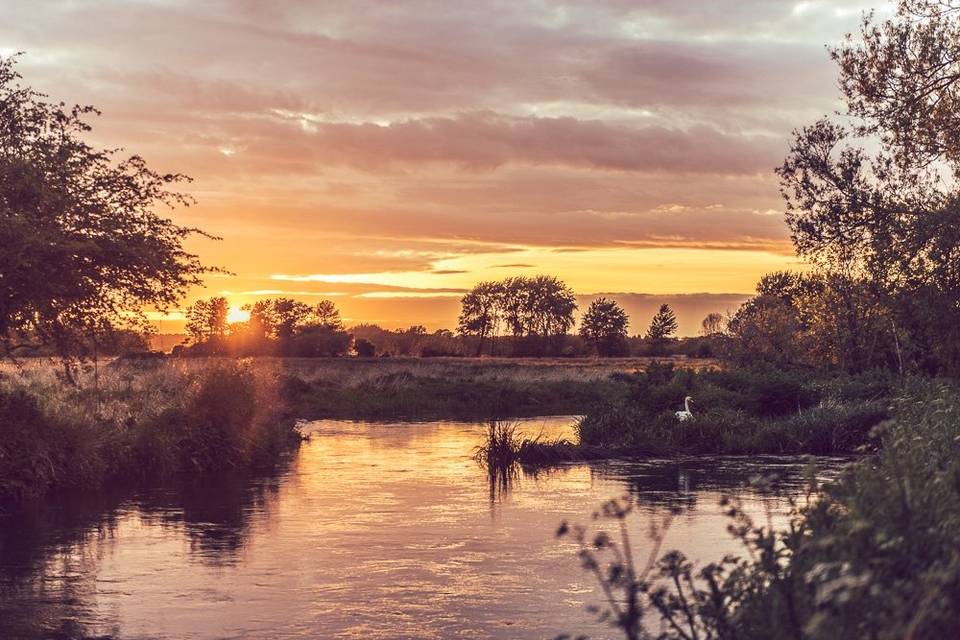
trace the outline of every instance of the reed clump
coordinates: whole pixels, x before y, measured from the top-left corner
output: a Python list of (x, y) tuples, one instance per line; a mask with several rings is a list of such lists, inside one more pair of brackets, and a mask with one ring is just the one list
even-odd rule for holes
[(492, 472), (505, 469), (515, 469), (519, 466), (528, 467), (536, 467), (549, 466), (583, 459), (583, 453), (577, 445), (565, 438), (548, 439), (541, 433), (531, 438), (519, 432), (517, 423), (490, 421), (483, 443), (475, 448), (474, 459), (482, 466)]
[(492, 420), (488, 424), (484, 442), (476, 447), (474, 451), (474, 460), (486, 469), (490, 470), (510, 468), (519, 462), (518, 455), (522, 445), (522, 440), (517, 431), (519, 425), (515, 423)]

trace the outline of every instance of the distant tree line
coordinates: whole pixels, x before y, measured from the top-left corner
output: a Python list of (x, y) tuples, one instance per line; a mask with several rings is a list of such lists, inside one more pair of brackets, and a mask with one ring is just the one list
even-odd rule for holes
[[(562, 281), (545, 275), (530, 278), (511, 278), (498, 283), (481, 283), (465, 295), (460, 333), (444, 329), (429, 332), (420, 324), (392, 331), (373, 324), (360, 324), (347, 329), (334, 302), (325, 299), (312, 306), (289, 298), (263, 299), (242, 308), (249, 313), (249, 320), (230, 323), (228, 299), (220, 296), (195, 301), (186, 311), (186, 343), (174, 348), (174, 356), (204, 356), (217, 355), (248, 356), (262, 355), (301, 357), (460, 357), (481, 355), (577, 357), (582, 356), (678, 355), (709, 356), (714, 354), (703, 338), (676, 339), (677, 319), (669, 305), (661, 305), (644, 336), (627, 336), (629, 317), (616, 301), (600, 298), (591, 303), (581, 319), (579, 332), (571, 334), (576, 306), (572, 292)], [(503, 298), (492, 298), (493, 291)], [(482, 306), (479, 297), (487, 297)], [(133, 350), (144, 347), (131, 344)]]
[(479, 283), (462, 298), (458, 329), (465, 342), (473, 344), (473, 355), (534, 356), (573, 356), (598, 355), (603, 357), (637, 355), (667, 355), (677, 343), (675, 336), (678, 326), (675, 314), (669, 305), (662, 305), (653, 319), (645, 336), (628, 337), (629, 316), (619, 304), (607, 298), (599, 298), (591, 302), (581, 319), (577, 335), (568, 335), (575, 324), (576, 301), (573, 292), (565, 283), (553, 276), (540, 275), (531, 277), (513, 277), (499, 281)]
[(248, 321), (227, 324), (229, 305), (224, 297), (214, 297), (206, 300), (198, 300), (188, 308), (186, 328), (189, 338), (189, 345), (174, 349), (178, 355), (266, 355), (308, 357), (330, 357), (347, 355), (352, 348), (353, 338), (344, 328), (339, 312), (332, 301), (324, 300), (312, 306), (289, 298), (263, 299), (243, 308), (250, 313)]

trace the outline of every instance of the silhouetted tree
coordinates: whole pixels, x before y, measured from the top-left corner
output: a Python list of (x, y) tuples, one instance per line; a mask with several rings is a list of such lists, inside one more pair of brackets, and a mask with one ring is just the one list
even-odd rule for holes
[(86, 119), (100, 112), (90, 106), (65, 107), (63, 103), (47, 102), (46, 96), (20, 84), (21, 76), (14, 70), (15, 58), (0, 58), (0, 347), (8, 357), (35, 346), (53, 347), (64, 359), (90, 355), (97, 336), (116, 328), (144, 329), (148, 324), (142, 308), (171, 309), (205, 271), (196, 256), (185, 251), (182, 241), (197, 230), (179, 226), (156, 212), (157, 208), (191, 204), (190, 198), (168, 188), (187, 179), (184, 175), (156, 173), (137, 155), (118, 161), (115, 151), (97, 149), (82, 139), (91, 128)]
[(197, 344), (224, 337), (227, 330), (227, 316), (229, 309), (228, 301), (223, 297), (214, 297), (207, 299), (196, 300), (186, 311), (186, 330), (192, 343)]
[(504, 301), (504, 291), (503, 284), (498, 282), (481, 282), (476, 285), (466, 294), (461, 299), (461, 311), (458, 321), (458, 330), (463, 336), (472, 335), (478, 337), (476, 356), (480, 356), (487, 338), (496, 334)]
[(479, 355), (484, 340), (494, 333), (502, 321), (513, 336), (515, 353), (543, 354), (557, 347), (563, 336), (572, 328), (577, 304), (572, 290), (556, 277), (541, 275), (532, 277), (515, 277), (496, 282), (481, 283), (464, 297), (459, 327), (462, 334), (480, 336)]
[(626, 344), (628, 317), (625, 311), (615, 301), (604, 298), (600, 298), (591, 302), (582, 319), (580, 330), (580, 335), (586, 340), (592, 342), (598, 354), (606, 357), (625, 354), (626, 350)]
[(265, 336), (278, 339), (291, 338), (297, 330), (309, 321), (312, 309), (309, 305), (289, 298), (259, 300), (243, 308), (250, 312), (250, 321), (254, 326), (262, 327)]
[(717, 312), (710, 312), (703, 320), (701, 324), (701, 334), (707, 337), (716, 335), (723, 332), (725, 325), (725, 319), (723, 315)]
[(329, 300), (321, 300), (314, 308), (310, 321), (324, 328), (336, 331), (342, 331), (344, 328), (340, 313), (333, 301)]
[(675, 313), (668, 304), (662, 304), (657, 312), (654, 316), (647, 331), (646, 338), (650, 343), (654, 353), (659, 354), (663, 352), (665, 346), (677, 331), (678, 325)]
[(732, 337), (733, 356), (742, 364), (765, 362), (780, 364), (797, 363), (802, 350), (799, 339), (801, 326), (797, 311), (788, 301), (771, 294), (761, 294), (744, 303), (731, 319), (728, 325), (728, 331)]
[(779, 364), (801, 364), (820, 367), (830, 366), (858, 372), (879, 366), (899, 367), (901, 359), (899, 337), (892, 333), (889, 313), (868, 282), (861, 279), (851, 279), (837, 274), (777, 272), (762, 277), (757, 287), (757, 296), (742, 305), (729, 323), (728, 330), (734, 340), (731, 348), (738, 359), (744, 362), (764, 361)]
[(539, 275), (532, 277), (514, 277), (503, 281), (503, 292), (502, 315), (515, 340), (515, 348), (524, 353), (542, 355), (557, 347), (564, 336), (574, 324), (574, 316), (577, 306), (574, 293), (560, 280), (552, 276)]

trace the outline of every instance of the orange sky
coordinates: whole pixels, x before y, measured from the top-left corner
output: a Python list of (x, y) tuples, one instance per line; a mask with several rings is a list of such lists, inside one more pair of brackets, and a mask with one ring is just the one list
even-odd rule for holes
[[(224, 0), (91, 0), (83, 3), (6, 0), (0, 16), (0, 53), (27, 51), (19, 67), (26, 81), (60, 99), (98, 105), (105, 114), (94, 123), (93, 141), (139, 153), (157, 170), (189, 173), (198, 206), (172, 212), (174, 219), (223, 237), (221, 243), (197, 239), (190, 244), (206, 263), (226, 268), (236, 275), (210, 277), (191, 297), (226, 294), (236, 307), (260, 297), (285, 295), (311, 301), (330, 296), (351, 322), (376, 322), (391, 328), (418, 322), (432, 328), (454, 326), (459, 294), (479, 280), (534, 273), (557, 274), (582, 295), (615, 292), (645, 314), (649, 299), (627, 294), (728, 294), (749, 292), (762, 272), (795, 266), (773, 170), (785, 154), (790, 131), (836, 108), (835, 72), (823, 47), (855, 28), (861, 11), (880, 1), (717, 0), (680, 3), (663, 0), (537, 1), (452, 3), (422, 0), (399, 3)], [(694, 332), (706, 304), (725, 311), (739, 296), (678, 297), (683, 332)], [(173, 315), (162, 328), (171, 331), (182, 325)]]

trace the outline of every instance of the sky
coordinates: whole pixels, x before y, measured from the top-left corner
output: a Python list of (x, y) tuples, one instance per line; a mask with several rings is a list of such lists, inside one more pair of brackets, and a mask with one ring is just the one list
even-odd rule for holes
[[(616, 296), (634, 314), (649, 314), (659, 300), (676, 305), (683, 333), (694, 334), (706, 310), (734, 310), (765, 271), (802, 266), (793, 255), (774, 170), (788, 151), (790, 131), (838, 109), (836, 71), (825, 48), (856, 29), (864, 10), (890, 11), (882, 0), (599, 0), (595, 2), (440, 0), (322, 2), (303, 0), (4, 0), (0, 18), (0, 54), (26, 51), (18, 67), (26, 82), (60, 100), (100, 107), (91, 141), (142, 155), (157, 171), (188, 173), (196, 206), (168, 212), (176, 222), (205, 229), (223, 240), (192, 239), (188, 248), (231, 273), (212, 276), (187, 299), (226, 294), (238, 319), (241, 305), (261, 297), (335, 300), (349, 323), (374, 322), (390, 328), (420, 323), (431, 329), (455, 326), (459, 296), (478, 281), (542, 273), (559, 276), (585, 301), (600, 293)], [(172, 313), (160, 325), (161, 331), (177, 331), (183, 323)], [(632, 333), (641, 332), (650, 318), (633, 317)]]

